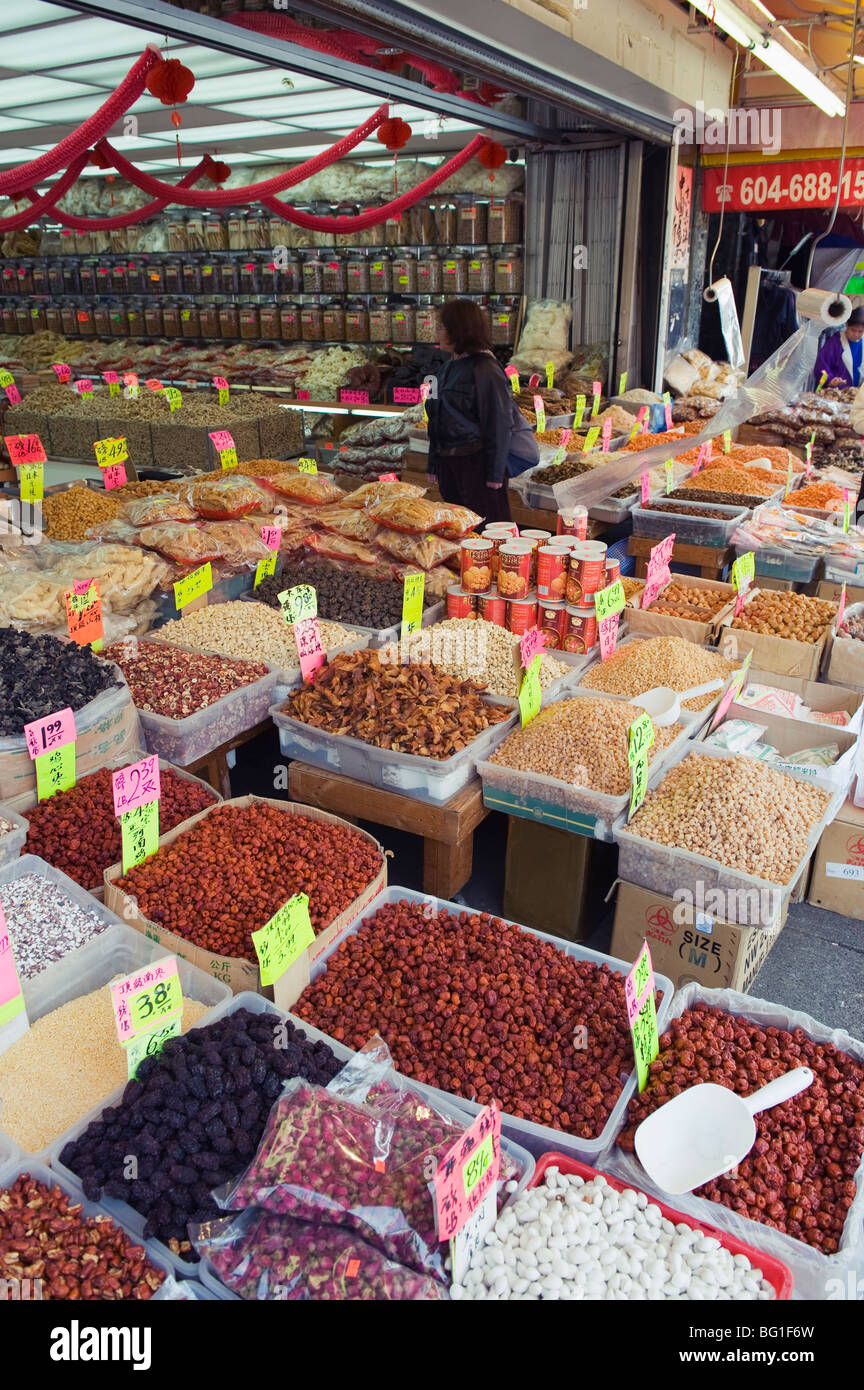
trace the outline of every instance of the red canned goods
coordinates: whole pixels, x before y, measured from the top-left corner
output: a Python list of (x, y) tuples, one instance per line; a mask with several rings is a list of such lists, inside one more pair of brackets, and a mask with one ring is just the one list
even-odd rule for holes
[(519, 528), (517, 523), (512, 521), (504, 521), (500, 522), (488, 523), (484, 529), (484, 533), (488, 533), (508, 535), (514, 539), (519, 537)]
[(512, 633), (521, 636), (536, 624), (537, 614), (537, 604), (534, 595), (524, 599), (513, 599), (507, 601), (507, 627)]
[(562, 646), (564, 650), (576, 653), (586, 653), (597, 643), (597, 623), (594, 609), (570, 605), (566, 609), (566, 628)]
[(617, 557), (607, 556), (605, 563), (605, 570), (606, 576), (604, 585), (601, 587), (607, 587), (616, 582), (621, 576), (620, 565), (620, 561)]
[(582, 540), (586, 540), (587, 534), (588, 512), (584, 505), (577, 504), (558, 514), (557, 523), (557, 534), (568, 534), (573, 535)]
[(541, 601), (538, 604), (538, 625), (545, 638), (545, 650), (562, 649), (567, 627), (567, 607), (563, 602), (553, 603), (545, 603)]
[(551, 536), (551, 532), (539, 529), (523, 529), (520, 534), (520, 540), (530, 540), (543, 545), (547, 544)]
[(461, 544), (461, 583), (463, 588), (473, 593), (484, 592), (490, 590), (492, 579), (492, 564), (493, 546), (491, 540), (478, 538), (465, 540)]
[(537, 556), (537, 586), (538, 598), (547, 600), (560, 601), (565, 598), (569, 555), (566, 547), (545, 545), (538, 548)]
[(602, 587), (605, 575), (606, 544), (595, 541), (583, 541), (570, 549), (566, 593), (567, 604), (578, 605), (588, 596)]
[(531, 588), (532, 560), (533, 552), (530, 542), (521, 541), (504, 544), (498, 551), (498, 566), (497, 585), (499, 594), (508, 599), (523, 599), (529, 592)]
[(456, 584), (448, 588), (446, 597), (447, 609), (447, 617), (455, 619), (471, 618), (475, 616), (475, 607), (477, 603), (477, 597)]
[(506, 614), (507, 604), (505, 599), (499, 594), (491, 593), (478, 595), (476, 601), (478, 618), (488, 621), (502, 627), (506, 627)]
[(499, 567), (498, 553), (502, 545), (511, 541), (511, 533), (502, 531), (493, 532), (487, 527), (481, 534), (481, 539), (487, 540), (491, 542), (493, 549), (491, 560), (491, 566), (493, 578), (497, 575)]

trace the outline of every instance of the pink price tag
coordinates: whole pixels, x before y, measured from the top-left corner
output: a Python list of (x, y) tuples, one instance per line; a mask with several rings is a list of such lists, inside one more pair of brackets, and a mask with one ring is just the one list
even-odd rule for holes
[(572, 428), (563, 428), (561, 434), (559, 448), (562, 448), (566, 450), (569, 445), (572, 435)]
[(68, 382), (71, 378), (71, 370), (70, 365), (63, 363), (52, 364), (52, 369), (57, 376), (58, 380), (61, 384)]
[(308, 390), (298, 389), (296, 396), (297, 400), (308, 401), (310, 398), (310, 394)]
[(80, 394), (92, 393), (93, 389), (92, 379), (87, 378), (83, 378), (75, 381), (75, 390)]
[(637, 425), (639, 429), (639, 432), (644, 432), (647, 428), (647, 420), (649, 409), (647, 405), (641, 407), (637, 413)]
[(48, 458), (38, 435), (34, 434), (29, 435), (3, 436), (14, 466), (43, 462)]
[(137, 374), (130, 372), (128, 372), (123, 374), (123, 381), (125, 385), (138, 385), (139, 381)]
[(747, 592), (747, 588), (737, 591), (733, 616), (738, 617), (742, 611), (744, 606)]
[(73, 590), (76, 595), (81, 596), (87, 594), (89, 591), (93, 582), (92, 578), (80, 581), (73, 581)]
[(545, 643), (545, 637), (542, 631), (535, 626), (530, 629), (521, 637), (520, 646), (521, 664), (526, 670), (537, 655), (543, 651)]
[(77, 736), (73, 710), (68, 707), (55, 713), (24, 725), (23, 730), (29, 755), (31, 759), (75, 741)]
[(114, 773), (112, 779), (112, 784), (115, 816), (119, 816), (126, 812), (160, 799), (160, 775), (158, 755), (151, 755), (133, 765), (128, 766)]
[(102, 373), (103, 379), (106, 383), (110, 384), (119, 381), (118, 372), (109, 370)]
[(130, 996), (149, 986), (153, 989), (179, 974), (177, 958), (172, 956), (164, 958), (141, 967), (139, 971), (111, 985), (112, 1000), (119, 1039), (122, 1045), (130, 1040), (135, 1034), (129, 1003)]
[(399, 480), (396, 474), (392, 472), (379, 475), (379, 482), (398, 482)]
[(341, 389), (339, 395), (341, 403), (347, 404), (369, 405), (369, 395), (368, 391), (364, 391), (348, 389)]
[(724, 694), (718, 706), (711, 723), (711, 731), (719, 725), (725, 717), (731, 704), (735, 698), (736, 690), (736, 679), (733, 675), (728, 688)]
[[(1, 905), (0, 906), (0, 1014), (23, 992), (16, 969), (10, 937)], [(15, 1011), (10, 1009), (10, 1014)]]
[(278, 550), (281, 544), (282, 532), (280, 527), (276, 526), (261, 526), (260, 531), (262, 541), (269, 550)]
[(844, 583), (842, 587), (836, 622), (838, 629), (842, 623), (845, 614), (846, 602), (846, 584)]
[(650, 471), (646, 471), (641, 474), (640, 482), (641, 490), (641, 504), (644, 508), (649, 502), (650, 498)]
[(228, 430), (220, 430), (219, 431), (209, 432), (209, 436), (217, 452), (234, 447), (234, 441), (232, 436)]
[(628, 1022), (631, 1027), (635, 1018), (639, 1015), (649, 995), (655, 989), (655, 980), (650, 952), (647, 941), (643, 941), (643, 948), (625, 980), (625, 998), (627, 1010)]
[(601, 396), (602, 392), (602, 385), (600, 381), (593, 381), (592, 386), (592, 395), (596, 397)]
[(660, 574), (668, 571), (676, 537), (676, 533), (671, 533), (651, 549), (646, 574), (647, 580), (656, 579)]
[(218, 389), (228, 389), (228, 383), (227, 379), (221, 376), (217, 376), (212, 379), (214, 386)]
[(394, 404), (417, 404), (421, 399), (420, 388), (395, 387), (393, 390), (393, 400)]
[(450, 1239), (462, 1229), (497, 1180), (500, 1169), (501, 1112), (494, 1105), (482, 1109), (472, 1124), (447, 1152), (438, 1168), (434, 1180), (436, 1217), (439, 1242)]
[(303, 619), (293, 625), (293, 631), (299, 657), (302, 679), (311, 680), (315, 671), (325, 664), (326, 656), (321, 639), (320, 628), (317, 616)]
[(124, 464), (119, 463), (108, 466), (102, 470), (102, 476), (104, 485), (107, 490), (122, 486), (127, 482), (127, 477)]
[(602, 430), (602, 452), (609, 452), (610, 443), (612, 432), (612, 421), (611, 417), (607, 416), (603, 423)]
[(528, 386), (532, 391), (540, 385), (541, 378), (539, 374), (535, 373), (530, 376)]
[(667, 401), (664, 404), (664, 419), (667, 431), (672, 429), (673, 425), (673, 418), (671, 402)]
[(619, 614), (615, 613), (599, 621), (598, 626), (598, 631), (601, 659), (603, 661), (607, 660), (614, 654), (617, 644), (617, 637), (619, 622)]
[(5, 393), (10, 404), (16, 404), (21, 403), (22, 398), (16, 385), (11, 384), (5, 387)]
[[(508, 365), (505, 369), (505, 374), (509, 377), (518, 377), (519, 374), (517, 369), (513, 365)], [(539, 383), (539, 376), (537, 379)]]

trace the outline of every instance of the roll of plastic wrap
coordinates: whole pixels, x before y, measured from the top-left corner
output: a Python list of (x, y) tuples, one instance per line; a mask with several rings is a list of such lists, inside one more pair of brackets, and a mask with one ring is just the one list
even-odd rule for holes
[(723, 277), (707, 287), (702, 296), (707, 303), (717, 303), (720, 315), (722, 332), (729, 362), (736, 369), (744, 366), (744, 355), (737, 310), (731, 283), (727, 277)]
[(845, 295), (816, 289), (808, 289), (797, 294), (796, 307), (799, 319), (806, 318), (817, 320), (826, 326), (839, 327), (846, 323), (852, 311), (852, 303)]

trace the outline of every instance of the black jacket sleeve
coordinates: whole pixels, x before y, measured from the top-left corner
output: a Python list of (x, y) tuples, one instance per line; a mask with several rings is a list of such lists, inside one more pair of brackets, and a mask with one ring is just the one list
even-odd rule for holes
[(477, 415), (484, 450), (486, 483), (505, 483), (512, 431), (512, 389), (503, 370), (497, 361), (487, 357), (480, 357), (475, 365), (475, 382)]

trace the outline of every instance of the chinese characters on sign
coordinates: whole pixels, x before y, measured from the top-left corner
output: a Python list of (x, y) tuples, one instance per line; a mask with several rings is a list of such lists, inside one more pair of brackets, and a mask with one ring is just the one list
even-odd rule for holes
[(434, 1181), (436, 1215), (438, 1235), (440, 1241), (452, 1239), (466, 1223), (497, 1180), (501, 1161), (500, 1135), (501, 1131), (501, 1112), (493, 1105), (482, 1109), (473, 1123), (448, 1151), (438, 1168)]
[(310, 680), (318, 668), (326, 662), (326, 655), (323, 648), (317, 614), (317, 597), (315, 589), (309, 585), (300, 585), (288, 590), (282, 591), (278, 596), (282, 611), (287, 621), (293, 625), (293, 633), (297, 647), (303, 680)]
[(302, 457), (298, 459), (298, 471), (311, 475), (317, 475), (318, 470), (316, 461), (308, 457)]
[(542, 631), (535, 625), (522, 636), (520, 642), (520, 654), (522, 667), (527, 669), (537, 654), (542, 653), (545, 643), (545, 637)]
[(659, 1052), (659, 1040), (657, 1024), (653, 967), (647, 941), (643, 941), (643, 948), (625, 980), (625, 998), (629, 1023), (632, 1034), (637, 1071), (639, 1092), (643, 1092), (648, 1076), (648, 1068)]
[(542, 698), (542, 691), (539, 679), (539, 670), (542, 659), (542, 652), (539, 652), (532, 660), (525, 672), (519, 692), (518, 699), (521, 720), (521, 724), (523, 728), (535, 718), (541, 708)]
[(744, 660), (740, 669), (731, 676), (725, 692), (719, 703), (712, 720), (709, 732), (714, 730), (723, 720), (731, 704), (740, 692), (746, 679), (746, 675), (753, 658), (753, 649), (751, 648)]
[(2, 904), (0, 902), (0, 1051), (4, 1050), (26, 1032), (29, 1027), (22, 988), (15, 963), (10, 937), (6, 924)]
[(213, 583), (211, 563), (209, 561), (181, 579), (175, 582), (173, 586), (175, 594), (175, 605), (178, 611), (213, 588)]
[(423, 605), (425, 584), (425, 573), (421, 572), (407, 575), (404, 580), (403, 591), (403, 602), (401, 636), (403, 637), (421, 628), (422, 624)]
[(4, 441), (9, 452), (10, 458), (14, 466), (26, 464), (45, 463), (47, 456), (43, 444), (38, 434), (21, 434), (23, 435), (4, 436)]
[(672, 533), (651, 549), (646, 572), (646, 578), (641, 600), (641, 608), (647, 609), (661, 591), (671, 580), (671, 575), (669, 563), (675, 541), (675, 533)]
[[(270, 555), (256, 564), (256, 568), (253, 589), (257, 589), (264, 578), (274, 575), (279, 552), (275, 548)], [(262, 531), (266, 529), (279, 529), (277, 528), (262, 528)]]
[(128, 1075), (133, 1078), (144, 1056), (157, 1054), (169, 1037), (180, 1035), (183, 1000), (176, 956), (167, 956), (145, 966), (110, 986), (119, 1041), (127, 1052)]
[(627, 819), (629, 820), (644, 800), (647, 788), (648, 766), (648, 750), (655, 740), (654, 727), (649, 715), (645, 713), (632, 722), (628, 730), (628, 760), (631, 770), (631, 798)]
[(67, 625), (70, 638), (80, 645), (93, 644), (95, 650), (100, 650), (104, 631), (102, 616), (102, 608), (98, 585), (94, 579), (74, 585), (72, 590), (65, 591), (64, 598), (67, 615)]
[(274, 984), (292, 963), (315, 940), (308, 909), (309, 896), (301, 892), (287, 901), (261, 929), (252, 932), (252, 938), (259, 960), (262, 986)]
[(123, 813), (120, 817), (122, 852), (122, 868), (124, 874), (156, 852), (158, 848), (159, 830), (159, 800), (153, 800)]
[(112, 774), (112, 785), (115, 816), (120, 816), (125, 812), (159, 799), (161, 788), (158, 756), (154, 754), (145, 758)]
[(752, 583), (755, 573), (755, 553), (751, 551), (740, 556), (734, 561), (731, 571), (731, 581), (737, 593), (734, 613), (735, 617), (739, 616), (744, 606), (747, 591)]

